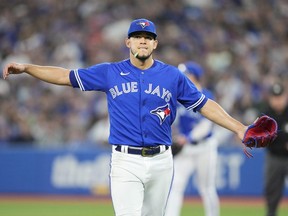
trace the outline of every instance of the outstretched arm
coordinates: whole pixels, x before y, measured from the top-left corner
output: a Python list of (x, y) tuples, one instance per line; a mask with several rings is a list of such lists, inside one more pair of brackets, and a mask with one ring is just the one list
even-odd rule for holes
[(65, 68), (49, 66), (42, 66), (30, 64), (9, 63), (4, 67), (3, 72), (3, 79), (7, 79), (10, 74), (20, 74), (25, 72), (26, 73), (34, 77), (46, 82), (59, 85), (66, 85), (71, 86), (71, 83), (69, 77), (70, 70)]
[(235, 133), (239, 138), (241, 140), (243, 139), (247, 126), (243, 125), (243, 124), (232, 117), (217, 103), (215, 101), (208, 99), (207, 103), (200, 109), (200, 113), (207, 118), (217, 124)]

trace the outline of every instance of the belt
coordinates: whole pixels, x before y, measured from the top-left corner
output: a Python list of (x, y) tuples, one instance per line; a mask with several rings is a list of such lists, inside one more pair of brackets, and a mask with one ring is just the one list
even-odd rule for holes
[(144, 157), (151, 157), (160, 153), (164, 152), (169, 149), (169, 146), (165, 145), (161, 145), (153, 147), (135, 147), (124, 145), (117, 145), (115, 149), (117, 151), (125, 153), (132, 154), (140, 155)]
[(189, 142), (193, 145), (197, 145), (202, 142), (206, 140), (207, 139), (213, 135), (210, 133), (208, 135), (197, 141), (193, 141), (193, 140)]

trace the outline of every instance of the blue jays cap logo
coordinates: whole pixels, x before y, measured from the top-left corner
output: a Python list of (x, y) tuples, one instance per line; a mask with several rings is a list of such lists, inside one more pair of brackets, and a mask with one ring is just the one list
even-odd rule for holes
[(142, 21), (141, 23), (141, 21), (136, 24), (139, 25), (143, 28), (144, 28), (150, 25), (151, 24), (147, 21)]
[(158, 107), (155, 109), (151, 111), (150, 112), (150, 113), (155, 115), (159, 118), (160, 122), (160, 125), (162, 125), (165, 120), (168, 116), (170, 116), (171, 111), (168, 102), (166, 105)]

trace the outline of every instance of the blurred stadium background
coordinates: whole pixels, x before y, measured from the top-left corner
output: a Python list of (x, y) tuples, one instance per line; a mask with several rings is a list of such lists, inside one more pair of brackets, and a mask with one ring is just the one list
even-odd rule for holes
[[(71, 68), (85, 67), (101, 62), (122, 60), (128, 54), (124, 41), (129, 23), (134, 19), (144, 17), (154, 21), (157, 27), (159, 43), (159, 49), (154, 53), (155, 57), (165, 62), (176, 65), (184, 61), (193, 59), (201, 64), (205, 69), (205, 85), (215, 93), (217, 101), (231, 114), (244, 123), (250, 123), (259, 115), (266, 105), (267, 89), (272, 82), (281, 79), (287, 86), (288, 82), (288, 31), (287, 27), (288, 11), (288, 3), (284, 0), (180, 0), (148, 0), (144, 1), (136, 0), (61, 0), (1, 0), (0, 5), (0, 62), (1, 70), (6, 63), (11, 61), (60, 66)], [(110, 149), (107, 143), (108, 128), (105, 96), (101, 93), (81, 92), (72, 88), (53, 86), (24, 75), (12, 77), (7, 81), (0, 79), (0, 195), (22, 194), (37, 195), (84, 195), (102, 198), (109, 197), (109, 165)], [(220, 196), (262, 197), (263, 183), (263, 162), (265, 155), (265, 150), (253, 151), (254, 159), (246, 159), (236, 138), (227, 131), (217, 128), (217, 133), (220, 143), (217, 176), (217, 186)], [(195, 187), (197, 183), (192, 176), (186, 191), (187, 197), (198, 196)], [(285, 197), (288, 198), (288, 183), (285, 189)]]

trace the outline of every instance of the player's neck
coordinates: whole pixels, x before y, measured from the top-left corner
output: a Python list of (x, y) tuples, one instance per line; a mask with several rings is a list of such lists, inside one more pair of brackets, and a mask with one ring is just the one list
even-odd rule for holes
[(142, 70), (148, 69), (149, 68), (153, 65), (154, 61), (151, 55), (148, 59), (144, 60), (141, 60), (133, 56), (129, 58), (131, 59), (130, 60), (132, 64), (133, 65), (138, 68)]

